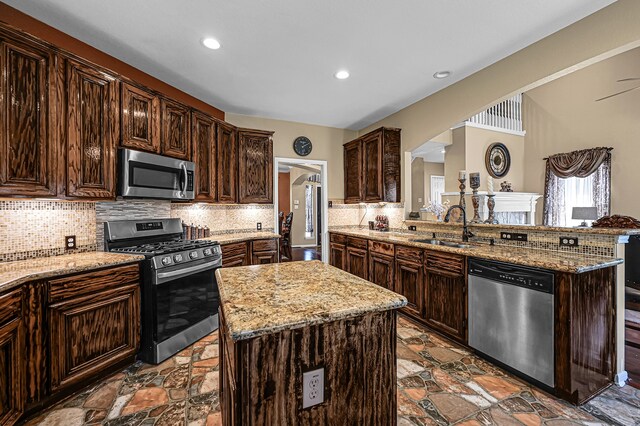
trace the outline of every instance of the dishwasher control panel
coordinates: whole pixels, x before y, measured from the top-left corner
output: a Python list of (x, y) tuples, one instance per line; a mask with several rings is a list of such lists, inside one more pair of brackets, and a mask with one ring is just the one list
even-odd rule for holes
[(469, 275), (479, 276), (491, 280), (514, 285), (548, 293), (554, 293), (554, 274), (549, 271), (509, 264), (500, 262), (486, 261), (478, 259), (471, 259), (469, 262)]

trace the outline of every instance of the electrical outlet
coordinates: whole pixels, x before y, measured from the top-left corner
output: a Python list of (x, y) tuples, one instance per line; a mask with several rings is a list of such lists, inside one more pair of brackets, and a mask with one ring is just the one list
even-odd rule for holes
[(324, 402), (324, 367), (316, 370), (310, 371), (303, 373), (303, 408), (306, 408), (314, 406)]
[(261, 231), (262, 229), (262, 224), (261, 222), (257, 222), (257, 226), (256, 227), (257, 231)]
[(328, 201), (328, 208), (332, 208), (333, 207), (333, 203), (330, 199), (330, 201)]
[(559, 237), (559, 245), (561, 246), (572, 247), (576, 247), (579, 245), (578, 242), (578, 237), (569, 237), (563, 236), (565, 237)]
[(417, 229), (417, 227), (413, 225), (412, 225), (408, 227), (408, 230), (411, 231), (416, 231)]
[(504, 240), (517, 241), (521, 241), (525, 242), (528, 241), (528, 234), (518, 233), (505, 232), (501, 232), (501, 239)]
[(65, 239), (65, 249), (68, 250), (73, 250), (77, 248), (76, 241), (76, 236), (74, 235), (70, 235), (72, 236), (66, 236)]

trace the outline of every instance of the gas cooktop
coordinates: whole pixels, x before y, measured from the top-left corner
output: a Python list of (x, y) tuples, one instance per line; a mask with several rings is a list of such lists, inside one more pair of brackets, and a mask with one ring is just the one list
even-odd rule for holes
[(149, 256), (154, 256), (178, 252), (195, 249), (211, 247), (218, 245), (217, 241), (187, 240), (177, 240), (173, 241), (165, 241), (115, 248), (111, 248), (111, 252), (118, 252), (130, 254), (139, 254)]

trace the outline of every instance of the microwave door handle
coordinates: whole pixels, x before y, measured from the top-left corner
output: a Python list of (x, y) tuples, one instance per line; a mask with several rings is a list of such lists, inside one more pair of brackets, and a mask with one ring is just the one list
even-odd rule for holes
[(158, 272), (156, 275), (155, 284), (158, 285), (168, 281), (181, 278), (185, 276), (212, 269), (217, 268), (214, 266), (215, 262), (209, 262), (207, 263), (183, 269), (173, 271), (165, 272)]
[(182, 163), (181, 166), (183, 174), (183, 178), (181, 181), (181, 196), (185, 197), (185, 191), (187, 184), (188, 176), (186, 164)]

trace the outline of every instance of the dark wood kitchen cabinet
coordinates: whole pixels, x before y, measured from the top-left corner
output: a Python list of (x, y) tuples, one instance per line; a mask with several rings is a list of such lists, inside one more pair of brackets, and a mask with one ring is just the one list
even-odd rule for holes
[(405, 312), (419, 318), (423, 316), (423, 268), (422, 264), (402, 259), (396, 259), (395, 264), (395, 286), (394, 290), (407, 298), (407, 305), (404, 309)]
[(273, 203), (273, 132), (247, 129), (238, 129), (238, 157), (239, 161), (238, 170), (238, 181), (239, 203), (264, 203), (268, 204)]
[(346, 270), (346, 244), (347, 240), (346, 236), (334, 233), (330, 233), (329, 261), (330, 265), (342, 270)]
[(155, 153), (160, 153), (160, 102), (158, 96), (149, 91), (131, 84), (123, 82), (121, 85), (121, 121), (122, 131), (121, 146), (134, 149)]
[(200, 201), (208, 201), (212, 202), (216, 201), (217, 177), (217, 166), (216, 161), (217, 157), (216, 140), (216, 124), (213, 118), (199, 111), (192, 112), (192, 147), (193, 161), (196, 165), (195, 182), (195, 200)]
[(66, 194), (70, 197), (100, 199), (115, 199), (115, 151), (120, 130), (119, 123), (119, 99), (118, 80), (113, 76), (95, 67), (68, 58), (66, 67), (67, 83), (67, 141)]
[(66, 388), (95, 376), (102, 371), (134, 356), (139, 349), (140, 317), (140, 289), (138, 265), (129, 265), (48, 281), (48, 297), (49, 339), (51, 370), (50, 385), (53, 392)]
[(217, 142), (218, 156), (217, 165), (218, 177), (217, 190), (218, 202), (223, 203), (237, 203), (237, 168), (238, 164), (237, 147), (237, 129), (233, 126), (227, 123), (221, 122), (217, 122)]
[(25, 391), (25, 375), (26, 371), (25, 356), (24, 327), (22, 319), (22, 292), (20, 288), (0, 296), (0, 425), (12, 425), (16, 423), (24, 411)]
[(0, 195), (36, 196), (51, 196), (56, 194), (54, 121), (55, 117), (55, 88), (54, 57), (52, 53), (24, 39), (9, 35), (0, 30)]
[(255, 240), (251, 242), (252, 258), (251, 265), (278, 263), (279, 259), (278, 239), (262, 239), (260, 240)]
[(246, 242), (239, 242), (235, 243), (221, 244), (222, 258), (222, 267), (228, 267), (243, 266), (250, 265), (249, 248)]
[(399, 202), (401, 194), (400, 166), (401, 162), (400, 149), (400, 129), (382, 127), (366, 134), (355, 140), (344, 145), (345, 203), (370, 202)]
[(190, 152), (191, 141), (190, 136), (190, 112), (189, 108), (175, 101), (163, 97), (160, 102), (161, 106), (161, 152), (163, 155), (186, 160), (190, 160), (191, 153)]
[(368, 280), (369, 275), (368, 262), (368, 243), (366, 239), (351, 237), (347, 237), (346, 258), (346, 271), (363, 279)]
[(393, 244), (384, 242), (369, 240), (368, 243), (368, 251), (369, 255), (368, 259), (369, 275), (368, 280), (385, 288), (392, 290), (394, 290), (394, 275), (395, 269), (394, 248)]
[(466, 285), (465, 272), (466, 264), (465, 257), (447, 253), (441, 253), (425, 251), (425, 281), (424, 285), (425, 301), (425, 320), (429, 326), (461, 342), (466, 343)]

